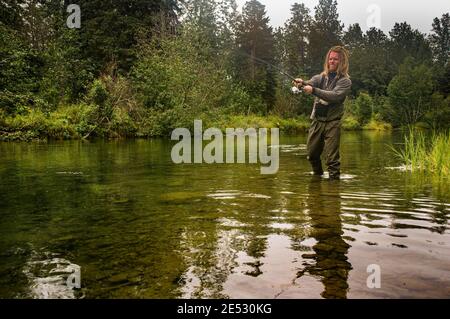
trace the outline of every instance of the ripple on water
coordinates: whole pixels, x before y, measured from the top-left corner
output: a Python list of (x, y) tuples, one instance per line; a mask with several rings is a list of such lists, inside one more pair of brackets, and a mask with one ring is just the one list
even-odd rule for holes
[(283, 153), (289, 153), (306, 150), (307, 149), (307, 145), (305, 144), (298, 144), (294, 145), (271, 145), (270, 148), (278, 148)]
[(242, 194), (242, 192), (237, 190), (216, 190), (215, 192), (207, 194), (206, 196), (210, 198), (222, 200), (220, 199), (234, 199)]
[(30, 297), (36, 299), (76, 299), (75, 291), (67, 285), (67, 278), (76, 271), (80, 271), (80, 266), (75, 264), (64, 258), (57, 257), (57, 254), (52, 254), (47, 252), (43, 254), (37, 254), (35, 251), (24, 266), (23, 271), (29, 282)]
[(283, 230), (290, 230), (294, 228), (294, 225), (287, 223), (273, 223), (269, 225), (271, 226), (270, 227), (274, 229)]
[(69, 171), (64, 171), (60, 172), (56, 172), (57, 175), (83, 175), (83, 172)]
[(385, 167), (385, 169), (390, 170), (395, 170), (404, 172), (413, 170), (411, 165), (400, 165), (402, 166), (392, 167)]
[[(353, 180), (357, 178), (357, 175), (347, 174), (341, 174), (340, 177), (340, 181), (348, 181)], [(324, 172), (324, 174), (320, 177), (323, 179), (329, 179), (329, 172)], [(305, 174), (303, 175), (312, 176), (315, 174), (312, 171), (310, 172), (303, 173)]]
[(222, 226), (227, 227), (238, 228), (243, 227), (247, 227), (248, 225), (244, 223), (238, 221), (234, 219), (228, 218), (222, 217), (224, 218), (219, 218), (218, 221)]
[(216, 191), (217, 192), (207, 194), (206, 196), (215, 199), (219, 200), (228, 199), (236, 199), (237, 197), (248, 198), (269, 199), (271, 199), (271, 196), (269, 196), (262, 194), (243, 192), (229, 190), (229, 191), (220, 190)]

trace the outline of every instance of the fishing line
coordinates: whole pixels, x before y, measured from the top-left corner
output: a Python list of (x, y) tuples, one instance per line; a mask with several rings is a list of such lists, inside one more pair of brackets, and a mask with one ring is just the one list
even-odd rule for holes
[[(263, 64), (283, 75), (294, 81), (297, 79), (282, 69), (264, 60), (251, 55), (245, 52), (238, 50), (237, 53), (245, 56), (248, 57), (256, 62), (262, 63)], [(291, 87), (291, 92), (294, 94), (298, 94), (302, 92), (302, 90), (295, 86)]]

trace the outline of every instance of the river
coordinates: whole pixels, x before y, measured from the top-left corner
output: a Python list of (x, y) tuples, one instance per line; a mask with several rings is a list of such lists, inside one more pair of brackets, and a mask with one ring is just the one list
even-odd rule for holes
[[(306, 135), (290, 137), (282, 136), (280, 140), (280, 168), (276, 175), (260, 175), (260, 164), (173, 164), (170, 157), (173, 142), (165, 139), (112, 141), (72, 141), (41, 143), (0, 143), (0, 298), (418, 298), (427, 297), (448, 298), (450, 294), (450, 196), (443, 185), (399, 169), (400, 161), (392, 153), (388, 145), (400, 146), (401, 136), (396, 133), (368, 132), (345, 132), (341, 140), (342, 181), (313, 178), (306, 156)], [(81, 289), (67, 287), (67, 279), (75, 269), (79, 270)]]

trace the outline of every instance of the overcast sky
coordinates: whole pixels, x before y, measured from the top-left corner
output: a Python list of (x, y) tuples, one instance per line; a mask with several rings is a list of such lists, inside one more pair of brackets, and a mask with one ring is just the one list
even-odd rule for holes
[[(380, 10), (380, 27), (386, 34), (391, 30), (395, 22), (402, 22), (407, 21), (414, 28), (424, 33), (430, 33), (432, 21), (436, 17), (440, 17), (445, 13), (450, 12), (450, 0), (425, 0), (419, 1), (415, 0), (411, 1), (403, 0), (338, 0), (338, 11), (340, 19), (345, 25), (346, 30), (348, 25), (358, 22), (364, 31), (368, 29), (368, 23), (374, 23), (374, 15), (377, 10), (370, 7), (371, 3), (377, 5)], [(266, 8), (267, 13), (271, 20), (271, 24), (275, 27), (282, 26), (286, 20), (290, 18), (290, 10), (293, 3), (304, 3), (310, 10), (313, 15), (314, 8), (320, 0), (258, 0), (267, 7)], [(247, 0), (237, 0), (239, 6), (241, 7)], [(367, 13), (368, 8), (372, 11)]]

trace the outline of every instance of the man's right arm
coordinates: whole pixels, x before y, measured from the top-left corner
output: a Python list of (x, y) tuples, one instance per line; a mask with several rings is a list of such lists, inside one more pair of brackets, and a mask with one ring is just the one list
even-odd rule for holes
[(308, 85), (314, 87), (314, 88), (318, 88), (320, 84), (321, 76), (322, 75), (315, 75), (308, 81), (304, 81), (304, 85)]
[(295, 85), (298, 87), (301, 86), (307, 86), (318, 87), (320, 84), (321, 79), (321, 75), (314, 75), (310, 80), (306, 81), (299, 78), (295, 79), (293, 83)]

